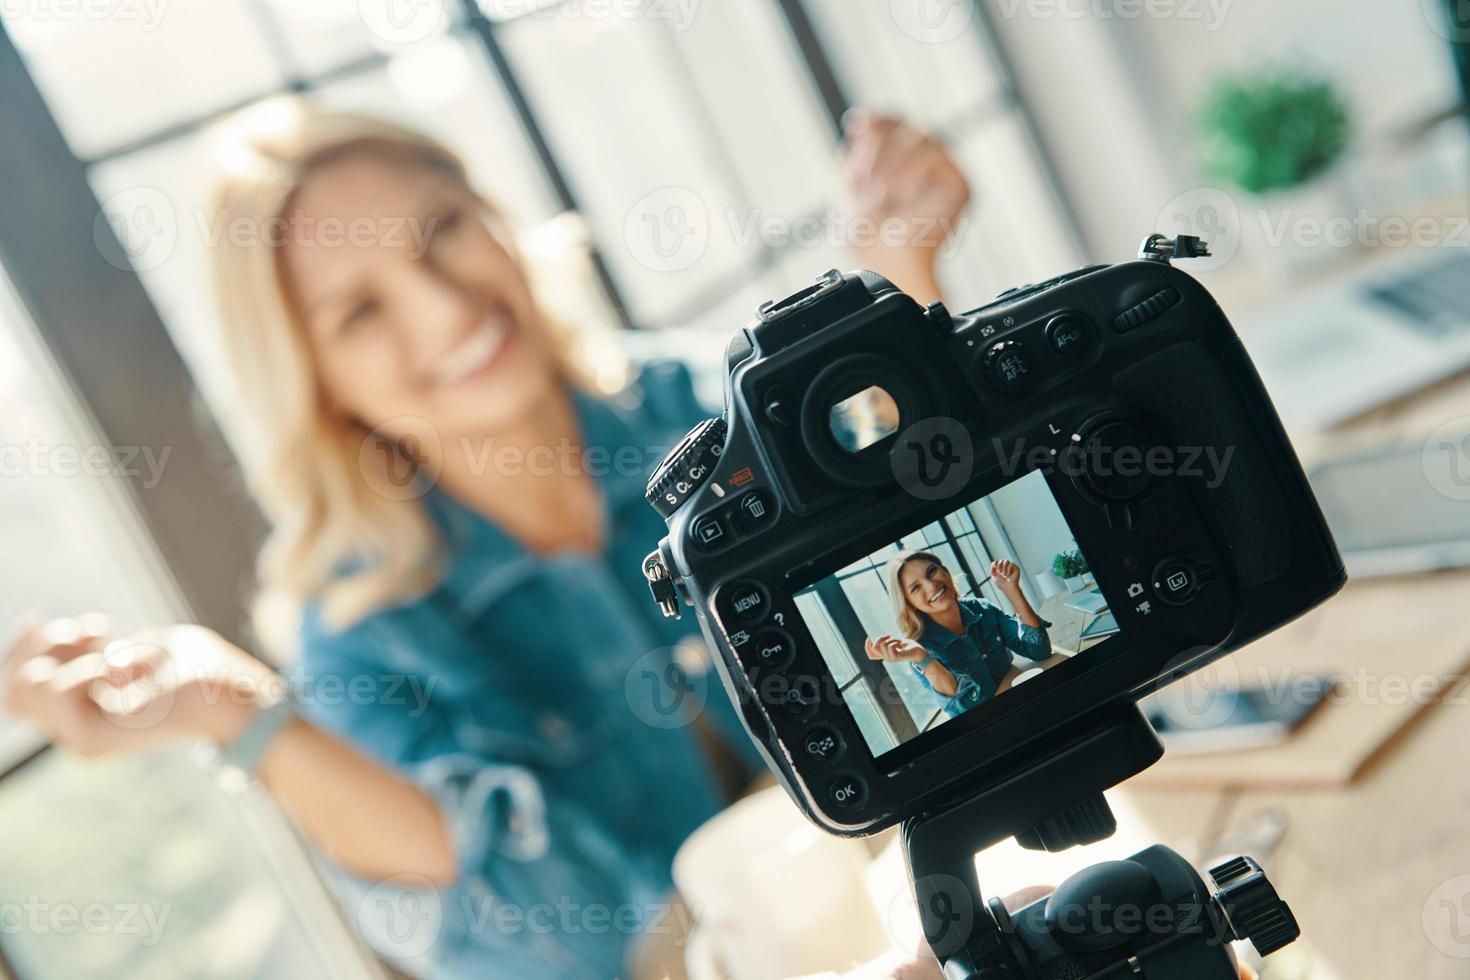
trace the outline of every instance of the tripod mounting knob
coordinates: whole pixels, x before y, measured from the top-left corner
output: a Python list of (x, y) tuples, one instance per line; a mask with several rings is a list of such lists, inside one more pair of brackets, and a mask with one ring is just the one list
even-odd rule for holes
[(1116, 820), (1104, 796), (1100, 793), (1078, 803), (1028, 830), (1015, 835), (1018, 842), (1027, 849), (1057, 852), (1078, 845), (1095, 843), (1111, 836), (1116, 831)]
[(1223, 913), (1235, 939), (1250, 941), (1257, 951), (1263, 957), (1293, 942), (1300, 934), (1300, 929), (1287, 903), (1282, 900), (1258, 863), (1249, 857), (1239, 856), (1210, 868), (1209, 876), (1218, 890), (1213, 898)]

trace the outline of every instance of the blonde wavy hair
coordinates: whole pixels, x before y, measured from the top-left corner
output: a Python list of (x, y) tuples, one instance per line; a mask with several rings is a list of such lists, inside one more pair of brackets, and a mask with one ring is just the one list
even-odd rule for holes
[[(394, 463), (388, 454), (360, 451), (369, 433), (359, 423), (328, 411), (312, 355), (283, 279), (280, 246), (285, 236), (222, 236), (212, 250), (213, 274), (223, 327), (225, 353), (241, 411), (232, 432), (249, 487), (270, 522), (270, 532), (256, 563), (260, 591), (254, 610), (256, 631), (269, 648), (288, 648), (303, 601), (320, 601), (327, 624), (343, 628), (377, 608), (413, 599), (431, 589), (442, 572), (442, 544), (419, 500), (392, 500), (373, 489), (375, 479), (388, 475), (367, 472)], [(280, 228), (301, 186), (318, 168), (347, 154), (368, 153), (433, 169), (480, 200), (487, 225), (525, 271), (543, 311), (547, 310), (544, 278), (529, 264), (503, 212), (472, 188), (465, 164), (453, 151), (429, 137), (375, 117), (315, 110), (297, 99), (284, 99), (256, 106), (230, 120), (214, 133), (213, 148), (221, 169), (211, 206), (220, 227)], [(557, 372), (567, 385), (606, 395), (627, 383), (627, 367), (605, 331), (571, 331), (543, 312), (539, 326), (548, 332)]]
[(930, 551), (912, 550), (901, 554), (890, 561), (887, 568), (887, 576), (889, 592), (899, 629), (907, 638), (916, 640), (922, 635), (930, 620), (926, 614), (914, 608), (901, 585), (901, 575), (904, 568), (914, 561), (931, 561), (947, 569), (944, 561)]

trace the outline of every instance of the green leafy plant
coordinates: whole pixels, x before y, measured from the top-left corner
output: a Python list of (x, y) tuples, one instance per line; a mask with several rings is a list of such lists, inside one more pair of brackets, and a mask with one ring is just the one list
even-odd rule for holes
[(1301, 185), (1331, 165), (1344, 151), (1351, 131), (1347, 109), (1330, 82), (1291, 71), (1269, 74), (1223, 78), (1215, 82), (1205, 98), (1199, 119), (1206, 165), (1215, 176), (1253, 194)]
[(1087, 573), (1089, 569), (1086, 559), (1079, 550), (1062, 551), (1053, 557), (1052, 572), (1059, 577), (1065, 579), (1073, 578)]

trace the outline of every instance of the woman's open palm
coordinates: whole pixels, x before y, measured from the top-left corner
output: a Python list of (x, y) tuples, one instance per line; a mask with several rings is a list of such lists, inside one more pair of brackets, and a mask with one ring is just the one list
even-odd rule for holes
[(865, 642), (865, 650), (869, 659), (898, 663), (914, 661), (924, 658), (926, 652), (923, 646), (916, 641), (884, 634), (876, 638), (868, 638)]
[(103, 617), (86, 616), (75, 619), (59, 620), (26, 629), (7, 652), (0, 649), (0, 708), (15, 718), (29, 722), (54, 742), (88, 757), (143, 750), (172, 741), (205, 738), (227, 742), (240, 730), (263, 691), (280, 680), (270, 668), (209, 630), (195, 626), (167, 627), (116, 640)]

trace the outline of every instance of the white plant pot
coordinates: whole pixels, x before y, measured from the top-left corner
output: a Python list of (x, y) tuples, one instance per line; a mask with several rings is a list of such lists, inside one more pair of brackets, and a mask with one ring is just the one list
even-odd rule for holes
[(1084, 574), (1064, 579), (1069, 593), (1076, 593), (1082, 591), (1086, 586), (1088, 577)]
[(1062, 580), (1048, 569), (1039, 572), (1035, 577), (1036, 583), (1042, 594), (1043, 600), (1052, 596), (1063, 592), (1066, 588)]

